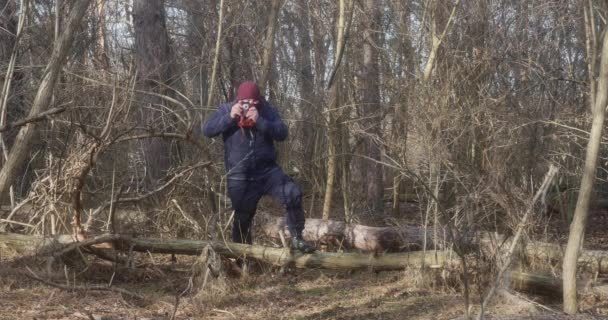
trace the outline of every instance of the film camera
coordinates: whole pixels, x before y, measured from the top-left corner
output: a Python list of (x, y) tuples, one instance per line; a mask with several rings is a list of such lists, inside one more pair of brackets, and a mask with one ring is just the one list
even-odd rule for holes
[(248, 101), (241, 101), (241, 106), (243, 110), (243, 116), (241, 116), (239, 122), (238, 121), (238, 126), (242, 128), (251, 128), (255, 125), (254, 121), (245, 117), (246, 112), (251, 108), (255, 108), (257, 104), (251, 103)]

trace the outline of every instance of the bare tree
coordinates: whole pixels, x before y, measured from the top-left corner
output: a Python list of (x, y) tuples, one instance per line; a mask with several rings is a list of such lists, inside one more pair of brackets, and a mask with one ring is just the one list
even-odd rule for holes
[[(164, 0), (135, 0), (133, 6), (134, 27), (135, 39), (135, 59), (137, 67), (140, 90), (144, 91), (139, 98), (141, 105), (139, 112), (139, 117), (141, 125), (149, 129), (170, 127), (171, 120), (162, 110), (165, 106), (163, 99), (150, 93), (166, 94), (171, 71), (169, 39), (166, 27)], [(165, 140), (158, 138), (142, 141), (141, 151), (145, 167), (145, 183), (148, 187), (153, 185), (165, 175), (171, 164), (171, 151), (170, 144)]]
[(339, 135), (336, 127), (338, 116), (341, 112), (338, 108), (339, 106), (339, 91), (340, 83), (336, 77), (341, 67), (341, 61), (344, 53), (346, 26), (347, 0), (340, 0), (339, 5), (339, 13), (337, 23), (337, 34), (334, 52), (335, 62), (329, 80), (329, 103), (326, 112), (326, 122), (328, 126), (328, 156), (326, 188), (322, 215), (323, 219), (328, 219), (333, 197), (334, 186), (337, 168), (337, 154), (336, 156)]
[(597, 167), (597, 162), (602, 138), (606, 109), (608, 102), (608, 28), (603, 33), (600, 68), (597, 86), (591, 86), (591, 94), (594, 90), (597, 90), (594, 101), (595, 105), (593, 110), (591, 131), (587, 147), (585, 159), (585, 164), (581, 180), (577, 203), (570, 229), (568, 241), (563, 262), (563, 285), (564, 311), (569, 314), (573, 314), (577, 313), (577, 295), (576, 278), (577, 264), (581, 246), (589, 213), (590, 202), (593, 190)]
[[(219, 8), (218, 23), (216, 41), (213, 62), (212, 66), (211, 75), (209, 82), (210, 83), (207, 95), (207, 102), (205, 106), (208, 108), (212, 106), (215, 90), (215, 86), (217, 75), (218, 65), (220, 57), (220, 48), (221, 50), (223, 28), (222, 27), (223, 23), (224, 5), (224, 1), (220, 0)], [(207, 112), (205, 110), (203, 113), (204, 118)]]
[[(79, 27), (80, 23), (91, 0), (77, 0), (73, 7), (62, 35), (55, 44), (54, 49), (41, 81), (29, 115), (34, 116), (43, 111), (49, 104), (58, 77), (62, 67), (65, 63), (68, 51), (71, 46), (74, 35)], [(31, 123), (21, 128), (15, 142), (14, 146), (9, 153), (7, 161), (0, 171), (0, 197), (4, 196), (14, 180), (18, 170), (17, 169), (23, 162), (30, 151), (29, 147), (33, 142), (38, 125), (35, 123)]]
[(380, 99), (379, 57), (376, 48), (381, 46), (379, 34), (382, 32), (381, 27), (381, 14), (380, 10), (383, 5), (382, 1), (366, 0), (363, 8), (367, 15), (364, 20), (363, 64), (361, 73), (362, 81), (361, 104), (362, 102), (362, 117), (368, 119), (364, 122), (369, 136), (364, 138), (365, 149), (366, 149), (365, 155), (370, 158), (367, 162), (365, 178), (367, 189), (367, 204), (373, 213), (381, 214), (383, 210), (383, 168), (381, 164), (381, 155), (380, 142), (382, 139), (382, 105)]
[[(0, 3), (0, 70), (6, 70), (6, 73), (0, 73), (0, 126), (5, 126), (8, 117), (8, 102), (11, 91), (11, 86), (14, 75), (14, 71), (16, 60), (16, 41), (18, 34), (16, 16), (16, 7), (14, 1), (10, 0), (2, 0)], [(0, 164), (3, 164), (8, 158), (8, 148), (11, 144), (6, 141), (4, 134), (0, 133)], [(11, 189), (11, 206), (14, 206), (14, 196)], [(25, 8), (20, 9), (25, 11)]]

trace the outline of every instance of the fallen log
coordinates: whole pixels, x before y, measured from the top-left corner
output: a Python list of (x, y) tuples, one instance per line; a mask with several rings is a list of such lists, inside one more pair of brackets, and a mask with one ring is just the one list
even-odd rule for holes
[[(453, 264), (458, 263), (450, 251), (426, 252), (413, 252), (385, 254), (381, 255), (354, 253), (331, 253), (317, 252), (310, 254), (291, 253), (288, 249), (233, 243), (227, 243), (199, 240), (138, 238), (132, 238), (120, 235), (97, 236), (102, 242), (115, 236), (114, 247), (120, 250), (142, 252), (193, 255), (199, 255), (206, 246), (210, 246), (214, 251), (223, 256), (231, 258), (245, 257), (262, 261), (279, 266), (291, 265), (300, 268), (320, 268), (338, 270), (351, 270), (366, 269), (379, 271), (384, 270), (400, 270), (413, 266)], [(48, 254), (75, 243), (70, 236), (61, 236), (54, 238), (8, 233), (0, 233), (0, 246), (22, 247), (20, 249), (32, 249), (38, 253)]]
[[(549, 243), (537, 241), (532, 241), (524, 244), (524, 248), (522, 253), (529, 262), (534, 263), (540, 260), (544, 265), (548, 262), (553, 263), (561, 263), (564, 253), (564, 249), (558, 244)], [(582, 250), (579, 256), (578, 261), (579, 267), (583, 267), (595, 273), (608, 274), (608, 251), (596, 250)], [(505, 246), (508, 246), (510, 240), (505, 240), (503, 236), (488, 232), (484, 232), (480, 237), (481, 241), (480, 246), (487, 256), (491, 256), (503, 250)]]
[[(374, 227), (356, 224), (348, 224), (341, 221), (317, 219), (306, 219), (303, 237), (305, 240), (319, 243), (326, 243), (350, 249), (358, 249), (363, 251), (379, 253), (386, 252), (398, 252), (408, 250), (421, 250), (425, 243), (425, 233), (423, 228), (413, 226), (387, 227)], [(290, 237), (284, 218), (271, 217), (263, 219), (257, 228), (265, 235), (273, 239), (278, 240), (282, 237), (286, 239)], [(426, 234), (426, 240), (427, 248), (432, 248), (433, 244), (432, 229), (429, 229)]]
[[(118, 249), (128, 251), (132, 245), (132, 251), (157, 253), (199, 255), (202, 249), (209, 244), (218, 254), (228, 257), (235, 258), (243, 255), (277, 265), (292, 263), (297, 267), (315, 267), (342, 270), (349, 270), (370, 268), (376, 270), (397, 270), (414, 265), (440, 265), (447, 262), (454, 263), (452, 255), (447, 251), (439, 251), (436, 261), (431, 250), (425, 254), (419, 251), (399, 253), (381, 254), (341, 253), (317, 253), (310, 255), (291, 254), (287, 249), (232, 243), (179, 239), (171, 240), (167, 239), (133, 238), (117, 235), (104, 235), (97, 238), (107, 241), (118, 239), (114, 243)], [(0, 250), (8, 247), (15, 251), (22, 253), (33, 253), (45, 255), (52, 254), (70, 244), (75, 245), (72, 237), (68, 235), (57, 236), (53, 238), (31, 235), (26, 235), (11, 233), (0, 233)], [(531, 242), (526, 245), (525, 253), (528, 259), (536, 259), (555, 262), (560, 260), (564, 253), (559, 245), (539, 242)], [(608, 251), (583, 250), (579, 258), (579, 266), (591, 266), (599, 273), (608, 274)]]
[[(525, 253), (528, 259), (537, 259), (545, 261), (558, 262), (563, 260), (564, 250), (560, 245), (540, 242), (527, 243)], [(582, 250), (578, 259), (578, 265), (592, 271), (604, 274), (608, 274), (608, 251), (594, 250)]]

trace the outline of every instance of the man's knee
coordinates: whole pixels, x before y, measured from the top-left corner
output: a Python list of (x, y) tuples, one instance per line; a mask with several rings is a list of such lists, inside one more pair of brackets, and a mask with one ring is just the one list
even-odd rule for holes
[(299, 186), (293, 182), (289, 182), (291, 183), (286, 184), (285, 201), (286, 206), (289, 207), (300, 206), (301, 204), (302, 194), (301, 190)]

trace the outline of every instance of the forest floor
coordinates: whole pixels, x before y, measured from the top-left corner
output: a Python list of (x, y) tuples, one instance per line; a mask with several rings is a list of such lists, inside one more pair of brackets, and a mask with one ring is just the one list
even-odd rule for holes
[[(458, 281), (448, 283), (441, 274), (423, 275), (413, 270), (397, 272), (337, 272), (321, 270), (290, 270), (284, 273), (275, 268), (263, 267), (254, 270), (247, 278), (229, 279), (225, 290), (220, 294), (190, 293), (180, 296), (188, 286), (195, 257), (178, 256), (174, 262), (169, 255), (136, 254), (135, 268), (115, 267), (112, 263), (87, 256), (88, 266), (72, 270), (55, 269), (52, 275), (45, 274), (45, 260), (34, 257), (24, 257), (19, 253), (0, 247), (0, 319), (139, 319), (363, 319), (464, 319), (464, 299)], [(570, 317), (560, 314), (560, 299), (521, 294), (511, 290), (499, 293), (486, 313), (486, 319), (608, 319), (608, 295), (586, 294), (581, 298), (582, 315)], [(109, 285), (142, 295), (144, 299), (132, 298), (117, 292), (86, 290), (68, 290), (51, 287), (27, 276), (26, 266), (38, 274), (57, 283), (70, 286)], [(589, 249), (608, 249), (607, 220), (601, 212), (599, 220), (591, 218), (586, 244)], [(480, 304), (479, 285), (473, 284), (471, 299), (475, 306)], [(560, 230), (564, 227), (555, 226), (554, 230)], [(471, 310), (476, 315), (477, 307)], [(460, 277), (452, 275), (452, 279)]]
[[(4, 256), (0, 269), (0, 319), (170, 319), (175, 311), (174, 319), (432, 319), (438, 320), (462, 318), (464, 310), (463, 295), (453, 289), (409, 272), (366, 272), (344, 273), (315, 270), (294, 270), (282, 275), (276, 270), (257, 270), (245, 279), (232, 279), (223, 293), (210, 296), (204, 294), (183, 296), (175, 309), (176, 297), (187, 287), (194, 258), (178, 256), (177, 262), (172, 262), (169, 256), (148, 256), (141, 254), (136, 269), (117, 268), (115, 275), (112, 264), (100, 260), (93, 261), (88, 269), (75, 276), (76, 285), (113, 283), (113, 285), (144, 296), (143, 300), (124, 296), (120, 293), (88, 290), (67, 290), (50, 287), (26, 276), (25, 265), (29, 265), (33, 270), (42, 270), (43, 266), (31, 260), (15, 259)], [(596, 298), (591, 299), (592, 303), (585, 302), (587, 313), (571, 318), (559, 314), (560, 306), (555, 302), (503, 293), (498, 296), (488, 311), (489, 319), (608, 319), (608, 300), (600, 301)], [(54, 276), (55, 282), (66, 284), (66, 277), (59, 272)], [(73, 285), (74, 275), (68, 272), (69, 283)], [(473, 301), (479, 301), (479, 295), (473, 295)]]

